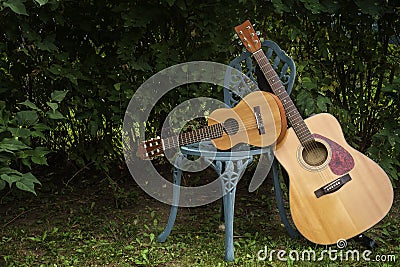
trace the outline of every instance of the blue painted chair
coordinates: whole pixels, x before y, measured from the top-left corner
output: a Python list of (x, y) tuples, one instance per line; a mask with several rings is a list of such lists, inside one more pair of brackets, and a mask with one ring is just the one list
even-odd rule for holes
[[(260, 148), (250, 147), (243, 145), (243, 149), (238, 148), (228, 151), (219, 151), (215, 152), (215, 149), (210, 141), (180, 147), (180, 154), (176, 159), (175, 166), (181, 166), (179, 161), (190, 156), (201, 156), (217, 173), (220, 179), (224, 195), (223, 198), (223, 206), (225, 226), (225, 260), (230, 261), (234, 261), (233, 232), (234, 207), (236, 188), (238, 181), (255, 155), (260, 155), (259, 164), (264, 164), (267, 166), (272, 166), (270, 170), (274, 180), (274, 189), (278, 205), (279, 212), (283, 222), (290, 236), (294, 237), (298, 234), (296, 230), (292, 228), (287, 219), (282, 199), (282, 194), (280, 186), (279, 167), (273, 155), (273, 147)], [(263, 50), (280, 78), (288, 93), (291, 92), (295, 78), (295, 66), (293, 61), (274, 41), (267, 40), (262, 43)], [(225, 81), (225, 85), (229, 85), (230, 90), (224, 88), (224, 102), (229, 107), (233, 107), (246, 95), (251, 92), (250, 89), (258, 89), (247, 86), (242, 86), (242, 83), (232, 79), (231, 73), (227, 73)], [(245, 74), (250, 79), (256, 83), (255, 70), (255, 60), (252, 60), (251, 53), (246, 51), (232, 61), (229, 65)], [(165, 242), (171, 231), (176, 218), (178, 207), (177, 205), (172, 205), (167, 225), (163, 232), (158, 236), (158, 242)], [(181, 185), (182, 169), (175, 167), (173, 172), (174, 184)], [(173, 196), (173, 203), (179, 203), (179, 187), (174, 187)], [(257, 181), (252, 181), (254, 191), (264, 179)]]

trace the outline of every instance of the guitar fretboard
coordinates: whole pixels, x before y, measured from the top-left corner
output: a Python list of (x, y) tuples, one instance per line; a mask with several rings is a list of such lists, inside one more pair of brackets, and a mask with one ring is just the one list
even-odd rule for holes
[(204, 140), (213, 139), (217, 138), (222, 137), (224, 129), (221, 123), (210, 125), (199, 129), (163, 139), (164, 149), (167, 149), (199, 142)]
[(273, 92), (280, 100), (285, 110), (287, 117), (299, 140), (302, 145), (304, 146), (311, 141), (314, 141), (314, 139), (296, 107), (287, 92), (281, 81), (263, 51), (260, 49), (253, 53), (253, 54), (265, 77), (270, 85)]

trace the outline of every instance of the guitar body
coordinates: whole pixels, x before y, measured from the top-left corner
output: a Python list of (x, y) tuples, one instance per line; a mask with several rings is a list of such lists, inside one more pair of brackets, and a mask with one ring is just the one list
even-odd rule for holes
[(298, 138), (292, 128), (288, 129), (287, 133), (282, 142), (277, 147), (275, 155), (278, 160), (288, 172), (290, 180), (289, 197), (291, 213), (294, 223), (303, 236), (315, 243), (322, 244), (334, 244), (340, 239), (347, 239), (355, 236), (367, 230), (381, 220), (389, 212), (393, 199), (393, 191), (391, 183), (385, 172), (373, 161), (348, 145), (344, 138), (339, 122), (331, 115), (322, 113), (304, 120), (319, 146), (314, 146), (316, 153), (304, 153)]
[[(223, 108), (213, 111), (208, 118), (208, 125), (223, 123), (225, 127), (222, 137), (211, 140), (215, 147), (221, 150), (227, 150), (240, 143), (245, 143), (259, 147), (266, 147), (282, 140), (286, 132), (287, 126), (286, 117), (283, 106), (277, 97), (273, 94), (262, 91), (255, 91), (246, 96), (233, 108)], [(255, 112), (259, 113), (259, 117), (262, 122), (262, 130), (258, 126)]]
[(240, 143), (245, 143), (259, 147), (266, 147), (281, 141), (285, 135), (287, 127), (286, 115), (283, 106), (278, 97), (271, 93), (260, 91), (255, 91), (246, 96), (233, 108), (221, 108), (214, 111), (209, 115), (208, 122), (208, 126), (190, 132), (186, 132), (179, 135), (162, 138), (159, 137), (142, 142), (138, 146), (138, 155), (143, 159), (147, 160), (163, 154), (166, 149), (168, 149), (211, 139), (216, 148), (223, 150), (227, 150)]
[(306, 239), (318, 244), (333, 244), (342, 239), (351, 238), (367, 230), (381, 220), (390, 210), (393, 200), (393, 190), (390, 180), (384, 171), (373, 161), (348, 145), (343, 135), (338, 121), (330, 114), (319, 114), (305, 120), (301, 116), (261, 47), (261, 43), (251, 23), (247, 21), (235, 27), (235, 31), (248, 51), (252, 53), (261, 69), (272, 90), (282, 103), (292, 128), (288, 129), (286, 136), (276, 147), (275, 156), (287, 171), (290, 179), (289, 198), (292, 217), (296, 226)]

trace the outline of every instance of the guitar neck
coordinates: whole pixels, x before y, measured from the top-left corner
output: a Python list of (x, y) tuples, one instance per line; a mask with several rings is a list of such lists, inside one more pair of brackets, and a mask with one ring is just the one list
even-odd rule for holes
[(224, 129), (221, 123), (210, 125), (196, 130), (180, 134), (180, 135), (173, 136), (163, 139), (163, 145), (164, 149), (167, 149), (195, 143), (202, 141), (202, 140), (213, 139), (221, 137), (223, 134)]
[(266, 79), (270, 85), (273, 92), (280, 100), (285, 110), (287, 117), (299, 140), (303, 146), (309, 142), (314, 140), (308, 128), (300, 114), (280, 80), (280, 79), (271, 65), (268, 59), (261, 48), (253, 53), (253, 55), (261, 69)]

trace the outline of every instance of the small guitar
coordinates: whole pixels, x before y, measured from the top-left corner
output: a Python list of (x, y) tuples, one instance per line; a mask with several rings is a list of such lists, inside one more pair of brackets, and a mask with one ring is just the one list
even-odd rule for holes
[(259, 147), (265, 147), (273, 144), (283, 138), (287, 130), (286, 118), (282, 104), (274, 94), (262, 91), (254, 91), (246, 96), (233, 108), (223, 108), (215, 110), (209, 115), (208, 122), (208, 126), (189, 132), (163, 139), (159, 137), (145, 141), (139, 145), (138, 154), (144, 159), (151, 159), (162, 154), (167, 149), (195, 143), (204, 140), (211, 139), (215, 147), (221, 150), (227, 150), (240, 143), (245, 143)]
[(332, 115), (324, 113), (316, 115), (304, 120), (293, 103), (273, 68), (261, 48), (261, 44), (250, 22), (246, 22), (234, 28), (248, 51), (252, 53), (275, 94), (282, 103), (291, 126), (283, 140), (278, 144), (275, 153), (277, 159), (287, 171), (290, 179), (289, 194), (290, 207), (293, 221), (302, 235), (312, 242), (319, 244), (334, 244), (340, 239), (347, 239), (355, 236), (369, 229), (383, 218), (390, 210), (393, 200), (393, 190), (390, 180), (385, 172), (373, 161), (347, 144), (338, 121)]

